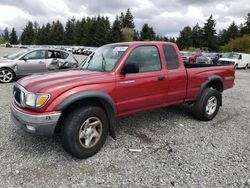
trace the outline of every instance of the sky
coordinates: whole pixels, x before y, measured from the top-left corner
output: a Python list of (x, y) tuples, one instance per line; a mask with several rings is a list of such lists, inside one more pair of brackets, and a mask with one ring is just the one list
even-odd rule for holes
[(217, 22), (216, 26), (217, 32), (222, 29), (227, 28), (233, 20), (237, 24), (244, 23), (245, 18), (250, 11), (250, 4), (249, 0), (168, 0), (88, 0), (0, 0), (0, 32), (6, 27), (8, 27), (10, 31), (13, 26), (16, 29), (18, 34), (20, 34), (28, 21), (37, 21), (39, 25), (59, 19), (62, 23), (66, 23), (67, 19), (74, 17), (79, 19), (83, 17), (100, 15), (109, 17), (112, 23), (117, 15), (119, 16), (121, 12), (126, 12), (127, 8), (130, 8), (134, 18), (136, 29), (140, 31), (143, 24), (146, 23), (153, 27), (156, 33), (162, 36), (178, 36), (180, 30), (187, 25), (193, 26), (197, 23), (199, 23), (201, 27), (211, 14), (213, 15)]

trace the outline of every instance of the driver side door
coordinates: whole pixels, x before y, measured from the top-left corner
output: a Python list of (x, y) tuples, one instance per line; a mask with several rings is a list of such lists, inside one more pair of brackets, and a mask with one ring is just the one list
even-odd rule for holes
[(30, 52), (22, 57), (19, 61), (17, 65), (18, 65), (18, 70), (20, 75), (27, 75), (35, 73), (45, 72), (46, 70), (46, 65), (45, 61), (46, 55), (46, 50), (37, 50)]

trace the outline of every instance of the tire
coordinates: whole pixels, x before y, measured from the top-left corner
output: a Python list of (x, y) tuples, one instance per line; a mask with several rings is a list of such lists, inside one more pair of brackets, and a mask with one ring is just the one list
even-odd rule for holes
[(220, 106), (221, 96), (220, 92), (214, 89), (208, 88), (206, 88), (203, 92), (200, 98), (196, 102), (193, 106), (193, 113), (196, 118), (203, 121), (207, 121), (211, 120), (215, 117), (219, 110)]
[(245, 64), (247, 65), (244, 67), (245, 71), (248, 67), (248, 64)]
[[(81, 159), (87, 158), (92, 156), (98, 152), (102, 147), (104, 145), (108, 135), (109, 126), (108, 121), (106, 114), (102, 108), (95, 106), (87, 106), (85, 107), (79, 108), (73, 111), (69, 114), (67, 116), (63, 123), (61, 132), (61, 136), (62, 144), (65, 150), (74, 156)], [(100, 121), (100, 123), (97, 122)], [(99, 134), (99, 136), (96, 135)]]
[(15, 74), (11, 69), (7, 68), (1, 68), (0, 71), (0, 83), (8, 83), (12, 82), (15, 78)]

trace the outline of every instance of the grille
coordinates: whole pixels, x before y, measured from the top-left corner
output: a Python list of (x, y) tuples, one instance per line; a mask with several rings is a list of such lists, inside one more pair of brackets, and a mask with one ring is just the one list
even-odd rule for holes
[(20, 88), (19, 88), (15, 85), (13, 88), (13, 93), (15, 101), (19, 104), (21, 104), (21, 92)]
[(234, 65), (234, 62), (230, 61), (223, 61), (223, 60), (219, 62), (220, 64), (225, 65)]

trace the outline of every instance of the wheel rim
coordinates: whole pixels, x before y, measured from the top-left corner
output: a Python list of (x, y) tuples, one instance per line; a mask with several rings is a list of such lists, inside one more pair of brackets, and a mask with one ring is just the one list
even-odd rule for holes
[(7, 70), (0, 70), (0, 81), (3, 82), (7, 83), (11, 81), (13, 79), (13, 75), (11, 71)]
[(84, 122), (81, 126), (79, 130), (79, 141), (82, 147), (86, 148), (90, 148), (96, 145), (100, 139), (100, 138), (102, 134), (102, 123), (100, 119), (96, 117), (91, 117), (84, 121)]
[(212, 115), (215, 111), (217, 107), (217, 98), (215, 96), (211, 96), (208, 100), (206, 106), (206, 112), (208, 115)]

